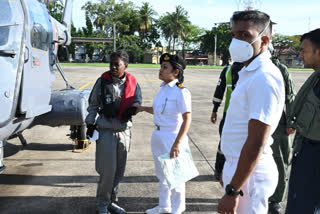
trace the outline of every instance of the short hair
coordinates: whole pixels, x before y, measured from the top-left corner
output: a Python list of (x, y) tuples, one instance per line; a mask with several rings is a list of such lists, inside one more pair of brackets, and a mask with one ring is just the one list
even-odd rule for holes
[[(267, 27), (267, 28), (265, 31), (263, 35), (267, 35), (267, 36), (271, 37), (272, 33), (272, 23), (269, 15), (263, 12), (256, 10), (251, 10), (247, 11), (242, 11), (235, 13), (234, 14), (232, 17), (232, 23), (235, 23), (239, 21), (249, 21), (253, 23), (256, 27), (260, 34), (263, 30)], [(267, 26), (268, 24), (269, 24), (268, 28)]]
[(129, 62), (129, 57), (127, 53), (128, 52), (126, 52), (123, 50), (119, 50), (115, 52), (114, 52), (110, 55), (110, 59), (114, 58), (118, 58), (122, 60), (127, 66)]
[(310, 40), (314, 47), (315, 46), (316, 48), (320, 48), (320, 28), (319, 28), (317, 29), (316, 29), (307, 33), (303, 34), (301, 37), (300, 42), (304, 42), (302, 41), (306, 39)]

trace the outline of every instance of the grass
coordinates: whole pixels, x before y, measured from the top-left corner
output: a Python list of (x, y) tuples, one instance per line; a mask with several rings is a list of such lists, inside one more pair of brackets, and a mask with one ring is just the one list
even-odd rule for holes
[[(59, 63), (63, 66), (84, 66), (101, 67), (109, 67), (109, 63)], [(158, 68), (161, 66), (158, 64), (129, 64), (129, 67), (136, 68)], [(224, 67), (222, 66), (216, 66), (204, 65), (202, 66), (188, 65), (187, 68), (198, 69), (221, 69)], [(291, 68), (290, 68), (288, 69), (291, 71), (314, 71), (311, 69)]]

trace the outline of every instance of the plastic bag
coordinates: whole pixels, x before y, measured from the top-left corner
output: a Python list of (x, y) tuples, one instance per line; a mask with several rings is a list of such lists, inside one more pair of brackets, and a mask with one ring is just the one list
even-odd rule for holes
[(90, 141), (94, 141), (98, 140), (99, 136), (99, 132), (96, 130), (94, 130), (92, 137), (89, 138)]
[(183, 183), (184, 183), (199, 175), (199, 173), (193, 161), (192, 156), (190, 150), (186, 150), (181, 152), (180, 152), (179, 156), (175, 158), (170, 159), (170, 153), (166, 153), (158, 157), (162, 171), (165, 177), (165, 179), (169, 187), (169, 189), (172, 189)]

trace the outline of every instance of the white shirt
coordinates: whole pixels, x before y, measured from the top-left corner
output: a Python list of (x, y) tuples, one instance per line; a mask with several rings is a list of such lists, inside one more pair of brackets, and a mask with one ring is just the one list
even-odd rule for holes
[(154, 124), (161, 127), (171, 128), (174, 130), (180, 129), (183, 120), (181, 115), (187, 112), (191, 112), (191, 95), (188, 89), (184, 88), (180, 88), (175, 84), (179, 81), (176, 79), (167, 84), (162, 83), (160, 89), (153, 102), (153, 107), (154, 117), (153, 115)]
[(272, 135), (278, 125), (284, 107), (285, 97), (285, 90), (282, 75), (278, 68), (274, 65), (270, 59), (271, 55), (269, 51), (266, 51), (257, 56), (248, 66), (243, 68), (239, 73), (239, 78), (236, 87), (231, 96), (229, 108), (228, 108), (221, 138), (221, 147), (222, 151), (226, 157), (232, 157), (239, 158), (243, 146), (248, 136), (248, 126), (249, 120), (253, 119), (258, 120), (266, 124), (271, 126), (271, 128), (263, 154), (273, 154), (270, 146), (273, 142)]

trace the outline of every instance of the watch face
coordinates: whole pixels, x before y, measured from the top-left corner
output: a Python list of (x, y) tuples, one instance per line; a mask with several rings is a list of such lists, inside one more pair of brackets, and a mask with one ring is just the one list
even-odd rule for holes
[(238, 192), (229, 184), (228, 184), (225, 189), (227, 195), (236, 196), (240, 194), (240, 192)]
[(234, 190), (232, 186), (229, 184), (227, 185), (225, 190), (227, 195), (233, 195), (234, 194)]

